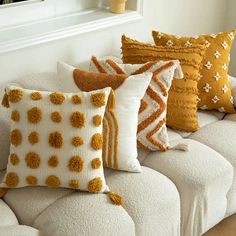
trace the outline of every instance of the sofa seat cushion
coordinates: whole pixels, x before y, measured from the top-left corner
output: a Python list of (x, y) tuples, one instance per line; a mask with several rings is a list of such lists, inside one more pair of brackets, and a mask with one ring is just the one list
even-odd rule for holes
[[(224, 118), (224, 120), (228, 120), (236, 122), (236, 114), (227, 114)], [(236, 124), (235, 123), (235, 125), (236, 125)]]
[(125, 210), (120, 206), (113, 205), (105, 194), (91, 194), (79, 192), (75, 192), (58, 200), (45, 209), (37, 218), (34, 223), (33, 226), (41, 231), (44, 236), (86, 236), (91, 235), (102, 236), (106, 235), (119, 236), (119, 235), (126, 236), (135, 236), (135, 227), (133, 221)]
[(56, 189), (50, 189), (46, 187), (24, 187), (26, 188), (13, 189), (9, 189), (7, 193), (4, 198), (4, 201), (9, 205), (16, 215), (18, 219), (20, 224), (32, 226), (35, 219), (48, 207), (58, 200), (73, 192), (73, 190), (60, 188)]
[(16, 225), (12, 226), (0, 227), (0, 235), (3, 236), (45, 236), (36, 229), (28, 226), (22, 225)]
[(125, 172), (106, 170), (105, 174), (107, 182), (112, 190), (120, 194), (124, 197), (125, 202), (123, 206), (135, 223), (135, 236), (148, 235), (153, 236), (157, 235), (166, 236), (175, 236), (180, 234), (180, 203), (178, 191), (173, 183), (165, 176), (153, 170), (146, 167), (142, 167), (143, 172), (134, 174)]
[(2, 227), (14, 225), (18, 225), (18, 221), (15, 215), (8, 205), (2, 200), (0, 198), (0, 228)]
[(235, 172), (234, 177), (233, 184), (228, 194), (228, 205), (226, 215), (233, 214), (236, 210), (236, 125), (235, 121), (229, 120), (223, 120), (207, 126), (192, 134), (190, 138), (198, 141), (210, 147), (215, 150), (219, 153), (228, 161), (229, 161), (234, 168)]
[(185, 139), (184, 142), (189, 143), (191, 151), (187, 152), (172, 150), (163, 153), (159, 152), (150, 153), (146, 158), (143, 164), (165, 175), (174, 182), (180, 194), (181, 206), (181, 235), (188, 236), (197, 236), (201, 235), (224, 218), (227, 205), (226, 195), (232, 183), (233, 173), (233, 168), (221, 155), (207, 146), (193, 140)]

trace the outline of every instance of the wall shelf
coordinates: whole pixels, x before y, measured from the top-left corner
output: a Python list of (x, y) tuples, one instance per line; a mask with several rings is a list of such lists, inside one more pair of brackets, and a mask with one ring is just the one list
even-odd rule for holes
[(102, 8), (95, 8), (87, 9), (80, 11), (76, 13), (59, 16), (46, 19), (33, 21), (17, 25), (13, 25), (0, 28), (0, 53), (4, 53), (23, 48), (72, 36), (101, 29), (134, 21), (142, 19), (142, 0), (135, 0), (135, 4), (133, 3), (131, 9), (128, 8), (124, 14), (116, 14), (110, 13), (108, 8), (100, 7)]

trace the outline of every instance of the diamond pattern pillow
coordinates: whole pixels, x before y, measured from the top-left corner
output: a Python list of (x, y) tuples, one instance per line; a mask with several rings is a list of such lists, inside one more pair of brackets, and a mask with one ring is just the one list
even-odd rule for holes
[(153, 37), (155, 42), (157, 46), (166, 46), (171, 47), (176, 46), (180, 46), (188, 48), (193, 45), (201, 44), (206, 45), (207, 49), (204, 58), (202, 62), (202, 68), (200, 72), (201, 79), (198, 84), (199, 93), (198, 103), (198, 107), (204, 110), (210, 110), (215, 109), (221, 112), (234, 113), (233, 99), (230, 86), (228, 79), (228, 72), (230, 57), (230, 52), (234, 37), (236, 32), (234, 31), (225, 32), (217, 34), (195, 36), (193, 37), (181, 37), (167, 34), (160, 32), (153, 31)]
[(168, 137), (166, 125), (166, 111), (168, 94), (174, 75), (176, 79), (177, 78), (183, 78), (183, 76), (179, 61), (170, 61), (148, 62), (144, 64), (119, 64), (114, 61), (109, 59), (105, 60), (99, 60), (95, 57), (91, 57), (90, 71), (105, 73), (116, 74), (127, 74), (132, 75), (147, 72), (152, 72), (153, 76), (150, 84), (142, 100), (141, 101), (141, 105), (139, 110), (137, 138), (138, 146), (143, 149), (148, 150), (156, 151), (157, 150), (166, 151), (169, 145), (168, 141)]
[(6, 88), (5, 105), (10, 105), (11, 117), (11, 131), (10, 138), (11, 142), (10, 153), (7, 168), (7, 172), (0, 187), (5, 188), (18, 188), (28, 186), (36, 186), (61, 187), (77, 189), (92, 192), (104, 192), (108, 191), (104, 176), (102, 162), (102, 124), (97, 121), (103, 119), (104, 114), (107, 102), (111, 89), (107, 88), (89, 92), (67, 93), (39, 91), (24, 89), (14, 86), (10, 86)]

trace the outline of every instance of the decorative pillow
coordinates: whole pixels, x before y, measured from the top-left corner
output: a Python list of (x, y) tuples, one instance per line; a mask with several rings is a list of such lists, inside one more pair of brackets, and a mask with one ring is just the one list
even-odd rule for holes
[(174, 46), (181, 46), (185, 48), (198, 44), (205, 44), (207, 48), (204, 58), (202, 62), (202, 68), (200, 72), (201, 78), (198, 84), (199, 93), (198, 107), (204, 110), (209, 110), (216, 109), (221, 112), (234, 113), (233, 98), (232, 98), (230, 85), (228, 79), (228, 72), (230, 57), (230, 52), (231, 48), (236, 32), (232, 31), (216, 34), (195, 36), (193, 37), (181, 37), (175, 36), (153, 31), (153, 37), (156, 45), (161, 46), (173, 47)]
[(91, 91), (95, 89), (100, 89), (106, 87), (112, 87), (116, 98), (116, 105), (114, 110), (106, 111), (103, 123), (103, 165), (106, 167), (134, 172), (141, 172), (141, 167), (137, 159), (137, 138), (136, 138), (138, 119), (138, 113), (140, 105), (140, 101), (144, 95), (152, 77), (152, 73), (146, 73), (138, 75), (111, 75), (103, 73), (85, 72), (63, 63), (58, 63), (58, 79), (61, 85), (61, 90), (64, 91), (74, 92), (79, 91)]
[(177, 47), (158, 46), (142, 43), (131, 39), (125, 36), (122, 36), (122, 46), (123, 62), (126, 63), (136, 64), (140, 64), (151, 61), (166, 60), (179, 60), (184, 74), (184, 80), (174, 79), (171, 86), (169, 93), (167, 108), (167, 125), (172, 128), (189, 132), (192, 132), (197, 130), (199, 126), (198, 124), (197, 109), (197, 100), (198, 90), (197, 85), (199, 78), (199, 71), (201, 67), (201, 62), (203, 58), (205, 51), (205, 46), (201, 45), (197, 45), (188, 47), (188, 48), (179, 46)]
[(152, 72), (153, 76), (150, 84), (142, 100), (141, 101), (141, 105), (139, 110), (137, 138), (138, 146), (143, 149), (155, 151), (158, 150), (164, 151), (169, 147), (168, 138), (166, 124), (166, 112), (168, 93), (174, 76), (177, 78), (183, 78), (183, 76), (179, 61), (168, 61), (152, 62), (148, 62), (144, 64), (137, 64), (133, 65), (129, 64), (119, 64), (110, 59), (98, 61), (96, 57), (92, 57), (90, 65), (90, 71), (105, 73), (116, 74), (127, 74), (131, 75), (138, 74), (146, 72)]
[(11, 142), (10, 153), (7, 168), (7, 172), (0, 187), (5, 188), (16, 188), (28, 186), (35, 186), (62, 187), (83, 190), (96, 193), (108, 191), (104, 176), (102, 162), (102, 125), (96, 121), (103, 119), (104, 114), (107, 102), (111, 89), (107, 88), (90, 92), (68, 93), (39, 91), (24, 89), (10, 85), (6, 90), (6, 94), (4, 104), (10, 106), (11, 116), (11, 129), (10, 138)]
[[(59, 89), (57, 83), (57, 74), (54, 72), (46, 72), (42, 73), (39, 73), (30, 75), (23, 77), (20, 78), (10, 83), (13, 85), (19, 86), (23, 88), (38, 90), (49, 91), (58, 91)], [(5, 170), (7, 167), (8, 158), (10, 151), (10, 128), (11, 124), (10, 115), (10, 109), (8, 109), (0, 105), (0, 134), (1, 132), (0, 139), (0, 170)], [(5, 86), (1, 85), (3, 86), (0, 86), (0, 98), (2, 98), (4, 94), (4, 92)]]

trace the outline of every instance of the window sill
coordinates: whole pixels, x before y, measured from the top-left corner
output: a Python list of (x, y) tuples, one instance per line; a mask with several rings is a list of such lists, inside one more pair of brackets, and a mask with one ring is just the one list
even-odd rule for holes
[(0, 28), (0, 53), (4, 53), (48, 42), (76, 35), (101, 29), (134, 21), (142, 19), (142, 10), (141, 6), (136, 10), (128, 10), (122, 14), (116, 14), (110, 13), (108, 9), (100, 8), (86, 10), (75, 14), (70, 14), (48, 19), (41, 20), (23, 24)]

